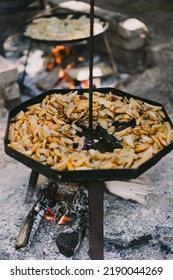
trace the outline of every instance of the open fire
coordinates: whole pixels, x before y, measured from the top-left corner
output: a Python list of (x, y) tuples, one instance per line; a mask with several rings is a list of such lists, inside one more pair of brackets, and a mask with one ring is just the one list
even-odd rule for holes
[[(47, 65), (47, 71), (51, 74), (53, 70), (58, 66), (57, 70), (54, 74), (55, 82), (55, 87), (64, 88), (68, 88), (72, 89), (77, 88), (89, 88), (89, 66), (88, 68), (89, 63), (88, 54), (82, 50), (81, 46), (76, 46), (74, 47), (62, 45), (58, 45), (51, 50), (51, 57)], [(93, 84), (95, 88), (101, 87), (106, 80), (110, 80), (112, 83), (113, 75), (113, 71), (111, 67), (108, 62), (103, 60), (99, 55), (95, 55), (94, 58), (93, 81)]]
[[(76, 189), (74, 186), (73, 196), (72, 200), (72, 195), (68, 196), (71, 198), (67, 201), (66, 199), (67, 195), (61, 190), (58, 184), (52, 181), (49, 181), (48, 186), (39, 194), (37, 199), (27, 216), (21, 228), (16, 244), (16, 250), (24, 247), (27, 249), (31, 246), (38, 229), (43, 219), (44, 219), (50, 222), (55, 223), (59, 226), (64, 226), (64, 229), (61, 230), (56, 240), (56, 243), (60, 252), (64, 255), (68, 257), (72, 256), (78, 249), (83, 239), (87, 224), (88, 210), (88, 194), (87, 190), (83, 187)], [(35, 199), (37, 197), (34, 195)]]
[(51, 208), (48, 208), (45, 213), (45, 214), (44, 218), (49, 221), (55, 221), (56, 220), (56, 216), (54, 212)]

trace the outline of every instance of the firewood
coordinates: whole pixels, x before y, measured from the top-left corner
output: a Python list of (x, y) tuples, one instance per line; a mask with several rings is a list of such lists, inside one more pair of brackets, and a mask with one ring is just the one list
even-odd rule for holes
[(132, 200), (141, 204), (145, 204), (149, 188), (149, 183), (147, 179), (146, 178), (142, 179), (141, 177), (141, 179), (126, 181), (109, 181), (105, 182), (106, 188), (110, 193), (117, 196), (127, 200)]
[(56, 196), (58, 185), (51, 181), (50, 181), (47, 188), (44, 191), (37, 200), (31, 209), (26, 218), (20, 230), (19, 235), (16, 242), (16, 249), (19, 249), (26, 246), (29, 248), (38, 229), (39, 225), (41, 222), (47, 209), (54, 206), (56, 202)]
[[(88, 80), (89, 78), (89, 70), (88, 66), (80, 66), (78, 67), (74, 67), (70, 69), (67, 73), (67, 74), (71, 79), (81, 81)], [(110, 66), (104, 62), (99, 62), (101, 63), (94, 64), (93, 71), (93, 76), (96, 77), (105, 77), (113, 74), (113, 70), (112, 70), (111, 66)]]
[(78, 250), (81, 243), (83, 239), (85, 231), (85, 224), (80, 224), (76, 223), (75, 228), (74, 225), (71, 229), (71, 227), (66, 228), (64, 231), (60, 232), (56, 239), (56, 243), (60, 253), (66, 256), (66, 257), (70, 257), (74, 255)]
[(49, 72), (48, 71), (46, 78), (45, 76), (36, 82), (39, 89), (43, 90), (47, 90), (51, 88), (55, 88), (54, 87), (57, 83), (59, 79), (58, 76), (59, 71), (59, 67), (57, 66), (55, 67)]
[[(65, 229), (59, 233), (56, 239), (56, 243), (60, 253), (68, 257), (70, 257), (74, 255), (78, 250), (81, 244), (84, 237), (87, 224), (88, 206), (88, 196), (87, 192), (84, 188), (80, 188), (77, 192), (74, 200), (74, 204), (69, 214), (69, 209), (66, 211), (68, 211), (60, 220), (58, 224), (64, 224), (64, 222), (68, 216), (69, 215), (72, 217), (71, 213), (75, 215), (74, 223), (70, 224), (70, 226), (65, 226)], [(69, 221), (65, 224), (69, 225)]]
[(21, 228), (18, 238), (16, 242), (16, 249), (21, 249), (19, 248), (25, 247), (30, 245), (40, 223), (42, 219), (47, 208), (47, 202), (46, 200), (43, 204), (44, 199), (44, 195), (42, 195), (37, 201), (32, 208), (26, 218)]

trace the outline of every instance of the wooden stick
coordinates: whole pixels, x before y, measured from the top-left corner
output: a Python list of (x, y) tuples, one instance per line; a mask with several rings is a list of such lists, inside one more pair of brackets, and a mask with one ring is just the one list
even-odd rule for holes
[(29, 248), (32, 242), (40, 224), (43, 218), (46, 211), (49, 207), (53, 207), (56, 204), (57, 200), (56, 196), (57, 192), (58, 186), (57, 184), (51, 181), (50, 181), (47, 188), (46, 188), (42, 194), (37, 200), (31, 209), (26, 218), (20, 230), (19, 235), (16, 242), (16, 249), (19, 249), (26, 246)]
[(149, 184), (146, 179), (139, 181), (132, 180), (130, 181), (109, 181), (105, 182), (106, 188), (109, 192), (124, 199), (128, 200), (132, 200), (137, 202), (141, 204), (145, 204), (146, 203), (146, 199), (148, 192), (149, 188)]
[(44, 207), (43, 206), (44, 195), (42, 195), (37, 201), (32, 208), (26, 218), (20, 230), (18, 238), (16, 242), (16, 249), (19, 249), (23, 247), (30, 246), (30, 245), (42, 219), (48, 206), (47, 204), (47, 200)]

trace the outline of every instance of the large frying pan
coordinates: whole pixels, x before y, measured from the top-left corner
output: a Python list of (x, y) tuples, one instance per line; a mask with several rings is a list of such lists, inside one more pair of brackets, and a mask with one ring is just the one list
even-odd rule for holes
[[(57, 17), (59, 19), (65, 19), (70, 15), (72, 15), (74, 19), (78, 19), (80, 17), (84, 15), (89, 19), (89, 15), (84, 13), (65, 12), (65, 13), (60, 12), (58, 13), (56, 12), (52, 13), (54, 14), (37, 17), (36, 17), (28, 22), (27, 23), (24, 28), (23, 33), (24, 36), (37, 42), (42, 42), (47, 43), (51, 45), (63, 44), (70, 44), (79, 43), (84, 41), (88, 41), (90, 37), (85, 37), (74, 39), (69, 40), (65, 38), (61, 40), (54, 40), (40, 39), (34, 38), (25, 34), (25, 31), (30, 24), (33, 24), (33, 20), (38, 19), (45, 19), (53, 17)], [(99, 35), (106, 31), (109, 25), (109, 23), (102, 18), (97, 16), (95, 18), (100, 20), (100, 30), (96, 35), (95, 33), (94, 37), (100, 36)]]
[[(168, 145), (161, 150), (151, 158), (145, 162), (135, 169), (130, 168), (118, 169), (107, 169), (101, 170), (97, 169), (93, 170), (72, 170), (57, 171), (52, 169), (48, 166), (46, 166), (20, 153), (13, 149), (8, 146), (8, 135), (9, 125), (13, 117), (22, 110), (26, 111), (28, 106), (41, 102), (46, 96), (55, 93), (67, 94), (70, 90), (58, 90), (54, 89), (43, 93), (17, 106), (10, 110), (4, 142), (5, 148), (5, 152), (10, 156), (14, 158), (25, 165), (39, 173), (51, 179), (56, 181), (69, 182), (79, 182), (98, 181), (121, 180), (125, 180), (138, 177), (141, 174), (150, 168), (160, 160), (164, 156), (173, 149), (173, 142)], [(101, 88), (96, 90), (100, 92), (107, 94), (110, 90), (113, 94), (121, 96), (126, 96), (128, 99), (132, 97), (139, 99), (150, 104), (164, 107), (159, 103), (141, 98), (113, 88), (105, 89), (107, 88)], [(173, 126), (169, 117), (164, 108), (162, 109), (165, 114), (165, 121), (170, 122), (171, 126)], [(77, 94), (82, 94), (88, 91), (87, 89), (79, 89)]]

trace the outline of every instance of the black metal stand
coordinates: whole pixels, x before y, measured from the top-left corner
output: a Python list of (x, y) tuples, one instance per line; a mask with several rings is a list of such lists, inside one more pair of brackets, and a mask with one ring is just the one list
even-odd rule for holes
[(106, 33), (103, 33), (103, 40), (108, 54), (109, 58), (112, 68), (114, 75), (117, 74), (117, 69), (116, 62), (115, 62), (111, 46), (110, 45), (108, 37)]
[(103, 231), (103, 216), (104, 218), (103, 212), (103, 208), (104, 182), (96, 181), (89, 183), (89, 254), (92, 260), (101, 260), (104, 258), (103, 253), (104, 242), (103, 237), (104, 236)]
[(26, 195), (25, 200), (26, 203), (28, 203), (32, 201), (33, 196), (36, 189), (36, 187), (38, 179), (39, 173), (33, 170), (32, 169), (30, 176), (29, 182)]
[(40, 6), (43, 10), (44, 9), (46, 8), (46, 1), (44, 0), (39, 0)]
[(26, 70), (28, 62), (28, 60), (32, 46), (32, 40), (29, 40), (28, 48), (24, 64), (24, 70), (22, 74), (21, 80), (19, 81), (21, 88), (24, 84), (24, 81), (27, 73)]
[(3, 43), (4, 45), (4, 41), (0, 41), (0, 55), (4, 57), (5, 57), (5, 53)]

